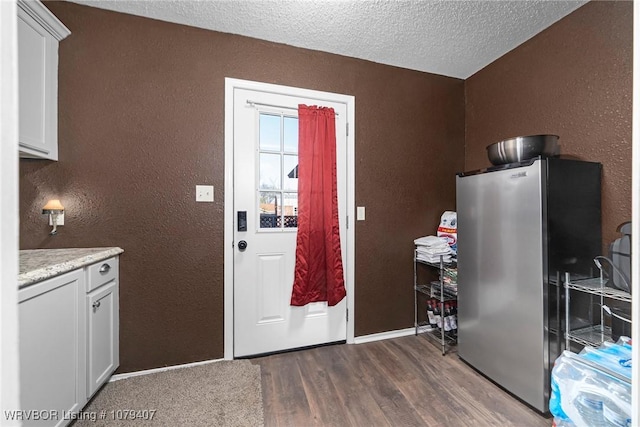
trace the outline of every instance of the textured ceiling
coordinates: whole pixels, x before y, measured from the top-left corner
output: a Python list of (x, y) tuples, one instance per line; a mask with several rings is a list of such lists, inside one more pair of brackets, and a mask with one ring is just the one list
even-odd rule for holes
[(187, 0), (72, 0), (76, 3), (228, 33), (237, 34), (299, 47), (328, 52), (410, 69), (465, 79), (584, 4), (585, 0), (558, 1), (544, 0), (527, 0), (511, 1), (497, 0), (471, 1), (437, 0), (212, 0), (205, 1)]

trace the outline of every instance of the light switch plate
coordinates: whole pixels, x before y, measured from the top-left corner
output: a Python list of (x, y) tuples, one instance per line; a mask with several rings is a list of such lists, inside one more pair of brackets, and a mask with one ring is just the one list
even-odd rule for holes
[(363, 206), (358, 206), (357, 209), (357, 220), (360, 221), (364, 221), (365, 219), (365, 207)]
[(196, 202), (214, 202), (214, 187), (210, 185), (196, 185)]

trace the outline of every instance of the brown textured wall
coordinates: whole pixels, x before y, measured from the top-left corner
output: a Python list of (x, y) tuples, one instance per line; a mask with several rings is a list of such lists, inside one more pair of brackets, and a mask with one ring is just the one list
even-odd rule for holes
[[(356, 336), (410, 327), (413, 323), (412, 239), (435, 231), (442, 211), (455, 208), (455, 173), (464, 167), (464, 81), (231, 35), (218, 33), (62, 2), (46, 3), (73, 33), (61, 43), (59, 73), (59, 162), (20, 160), (21, 248), (119, 246), (125, 249), (121, 262), (121, 372), (223, 357), (223, 188), (224, 76), (355, 95), (356, 99), (356, 204), (367, 208), (366, 222), (356, 222), (355, 323)], [(65, 223), (58, 236), (51, 238), (40, 208), (53, 196), (59, 197), (67, 209)], [(195, 203), (195, 184), (214, 184), (216, 203)]]
[(512, 136), (549, 133), (559, 135), (562, 154), (571, 157), (603, 163), (603, 246), (620, 236), (615, 231), (618, 225), (631, 219), (631, 172), (632, 76), (632, 57), (633, 3), (625, 1), (606, 2), (592, 1), (477, 73), (465, 81), (466, 113), (465, 169), (475, 169), (489, 166), (485, 146)]

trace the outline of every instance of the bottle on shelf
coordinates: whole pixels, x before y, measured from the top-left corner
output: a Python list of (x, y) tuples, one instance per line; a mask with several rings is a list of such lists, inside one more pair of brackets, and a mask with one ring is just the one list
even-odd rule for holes
[(432, 300), (433, 304), (434, 318), (435, 316), (436, 323), (436, 327), (439, 329), (443, 328), (442, 327), (442, 315), (440, 307), (440, 304), (436, 299)]
[(452, 330), (451, 325), (451, 312), (449, 303), (445, 303), (444, 307), (443, 322), (443, 328), (445, 332), (449, 332)]
[(430, 327), (433, 328), (437, 328), (436, 321), (433, 309), (431, 302), (431, 300), (427, 299), (427, 315)]
[(451, 331), (455, 334), (457, 334), (457, 302), (451, 302), (451, 315), (450, 319), (451, 325)]

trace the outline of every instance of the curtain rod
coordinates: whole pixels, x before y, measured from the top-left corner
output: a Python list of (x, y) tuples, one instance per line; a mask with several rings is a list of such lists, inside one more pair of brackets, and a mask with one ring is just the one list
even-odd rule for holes
[[(258, 106), (263, 106), (267, 107), (280, 108), (292, 110), (298, 110), (298, 107), (294, 107), (279, 105), (264, 103), (257, 102), (249, 100), (247, 100), (246, 103), (251, 106), (253, 107)], [(340, 115), (338, 113), (334, 111), (336, 116)]]

